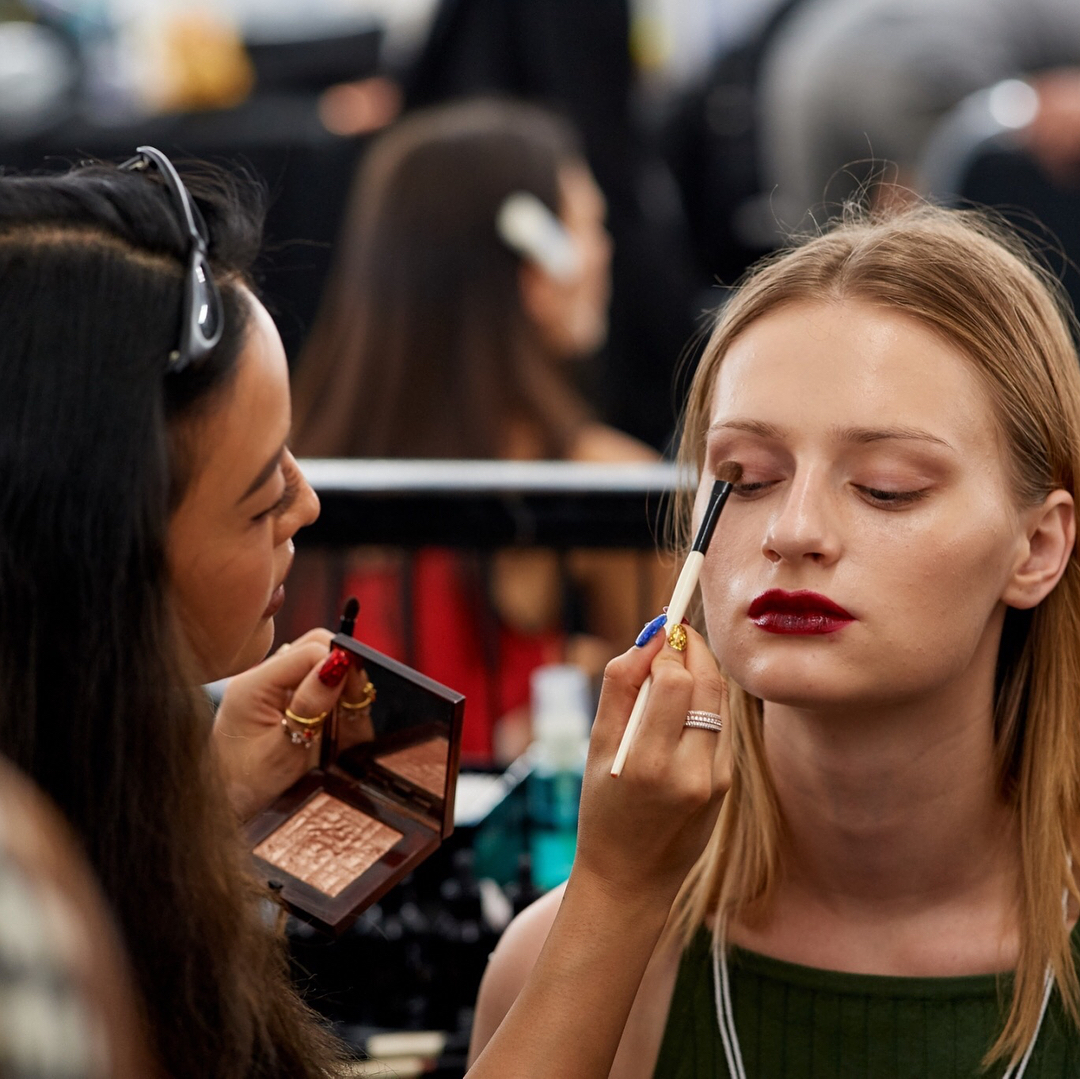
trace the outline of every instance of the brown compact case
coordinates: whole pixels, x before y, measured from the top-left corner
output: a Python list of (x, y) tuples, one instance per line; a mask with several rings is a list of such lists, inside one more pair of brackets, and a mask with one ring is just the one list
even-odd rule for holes
[(342, 633), (333, 638), (333, 645), (353, 653), (377, 691), (371, 707), (357, 713), (337, 708), (324, 725), (320, 764), (246, 825), (257, 868), (295, 915), (330, 933), (339, 933), (434, 850), (453, 829), (454, 796), (458, 772), (465, 697)]

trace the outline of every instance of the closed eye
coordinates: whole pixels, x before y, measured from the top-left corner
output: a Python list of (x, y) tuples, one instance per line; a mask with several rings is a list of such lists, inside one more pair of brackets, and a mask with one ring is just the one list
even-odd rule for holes
[(285, 485), (281, 495), (276, 502), (259, 513), (251, 519), (255, 522), (259, 522), (270, 517), (281, 517), (295, 502), (300, 489), (299, 474), (294, 470), (285, 472)]
[(755, 494), (759, 493), (774, 485), (775, 481), (756, 481), (758, 482), (734, 484), (732, 490), (741, 497), (751, 497)]
[(920, 500), (927, 494), (927, 489), (922, 489), (910, 491), (901, 491), (877, 489), (869, 487), (856, 485), (857, 490), (872, 503), (886, 507), (897, 507), (910, 504)]

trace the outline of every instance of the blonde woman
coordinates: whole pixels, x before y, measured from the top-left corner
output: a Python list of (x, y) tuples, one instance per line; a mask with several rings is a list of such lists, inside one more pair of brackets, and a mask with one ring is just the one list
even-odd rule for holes
[[(745, 473), (718, 529), (701, 582), (709, 644), (729, 677), (732, 784), (708, 851), (687, 880), (669, 933), (648, 967), (610, 1075), (614, 1077), (878, 1077), (1069, 1076), (1080, 1074), (1075, 923), (1080, 721), (1080, 566), (1077, 561), (1075, 487), (1080, 464), (1080, 371), (1058, 290), (1012, 240), (975, 215), (921, 208), (897, 217), (844, 222), (757, 268), (720, 316), (691, 391), (682, 454), (708, 484), (721, 461), (736, 460)], [(553, 894), (522, 915), (496, 951), (481, 991), (475, 1042), (480, 1045), (514, 994), (559, 902)]]

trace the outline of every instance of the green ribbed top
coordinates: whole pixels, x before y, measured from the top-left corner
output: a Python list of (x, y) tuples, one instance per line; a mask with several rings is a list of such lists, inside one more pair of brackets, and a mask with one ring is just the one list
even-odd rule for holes
[[(991, 975), (944, 978), (911, 978), (853, 974), (814, 969), (733, 947), (729, 956), (732, 1003), (747, 1079), (997, 1079), (1005, 1069), (1000, 1063), (986, 1072), (979, 1063), (1000, 1030), (1002, 993), (1007, 1003), (1010, 978)], [(702, 928), (682, 955), (654, 1079), (730, 1079), (717, 1023), (710, 952), (711, 935)], [(1080, 1075), (1080, 1033), (1068, 1026), (1055, 993), (1024, 1079), (1077, 1079)], [(1080, 944), (1080, 922), (1071, 935), (1075, 954)]]

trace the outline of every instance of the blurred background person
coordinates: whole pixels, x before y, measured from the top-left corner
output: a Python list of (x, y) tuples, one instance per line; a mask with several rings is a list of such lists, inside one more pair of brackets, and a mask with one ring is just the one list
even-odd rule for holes
[(16, 769), (0, 758), (0, 1060), (0, 1074), (7, 1079), (150, 1079), (163, 1074), (151, 1059), (147, 1046), (145, 1015), (137, 999), (119, 937), (96, 881), (69, 828), (49, 801)]
[(1080, 79), (1063, 77), (1056, 69), (1080, 67), (1080, 7), (1071, 0), (821, 0), (800, 4), (774, 36), (764, 60), (759, 103), (762, 119), (762, 164), (767, 190), (775, 187), (773, 209), (780, 227), (799, 227), (806, 212), (825, 202), (834, 209), (864, 184), (879, 181), (911, 185), (927, 138), (943, 115), (967, 95), (1009, 77), (1030, 77), (1043, 98), (1029, 144), (1046, 165), (1061, 172), (1063, 162), (1080, 160)]
[[(575, 383), (575, 365), (604, 344), (610, 288), (611, 240), (604, 226), (605, 204), (571, 128), (548, 112), (510, 101), (478, 100), (415, 113), (384, 134), (368, 153), (358, 178), (334, 270), (295, 377), (296, 449), (304, 456), (649, 462), (658, 459), (653, 449), (596, 420)], [(465, 753), (512, 758), (528, 741), (529, 674), (543, 663), (577, 661), (593, 674), (636, 632), (645, 614), (662, 603), (664, 573), (656, 558), (625, 552), (578, 551), (563, 560), (550, 551), (504, 551), (488, 557), (426, 548), (410, 559), (394, 551), (354, 555), (345, 577), (345, 591), (361, 598), (364, 640), (467, 695)], [(575, 620), (583, 635), (567, 634)]]

